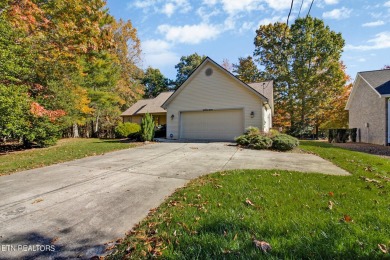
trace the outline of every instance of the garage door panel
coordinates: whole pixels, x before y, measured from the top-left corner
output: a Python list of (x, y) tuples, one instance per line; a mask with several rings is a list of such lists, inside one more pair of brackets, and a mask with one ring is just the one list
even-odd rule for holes
[(221, 110), (205, 111), (183, 112), (181, 113), (180, 138), (187, 139), (232, 140), (237, 136), (241, 135), (244, 130), (243, 113), (243, 109), (235, 109), (233, 110)]

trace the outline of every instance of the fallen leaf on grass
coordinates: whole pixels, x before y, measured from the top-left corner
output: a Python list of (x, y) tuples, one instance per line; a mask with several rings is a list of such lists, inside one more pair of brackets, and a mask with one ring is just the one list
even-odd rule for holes
[(382, 244), (378, 244), (378, 248), (381, 249), (379, 250), (385, 254), (387, 254), (389, 252), (386, 246), (387, 245)]
[(54, 237), (51, 241), (50, 243), (53, 244), (58, 241), (59, 237)]
[(347, 222), (353, 222), (352, 218), (348, 215), (344, 215), (342, 219), (340, 221), (349, 223)]
[(256, 247), (257, 248), (261, 249), (264, 253), (266, 253), (271, 250), (272, 250), (272, 248), (269, 243), (268, 243), (264, 241), (259, 241), (255, 239), (254, 241), (253, 241)]
[(272, 174), (272, 176), (276, 176), (274, 177), (279, 176), (281, 175), (277, 173), (276, 173)]
[(361, 176), (360, 178), (366, 182), (371, 183), (376, 183), (377, 184), (381, 183), (379, 180), (367, 178), (368, 177)]
[(328, 207), (331, 211), (333, 209), (334, 203), (331, 201), (329, 201), (328, 203)]
[(235, 242), (236, 238), (237, 240), (238, 234), (236, 233), (233, 239)]
[(329, 192), (328, 194), (331, 198), (332, 196), (333, 198), (334, 194), (333, 192)]
[(247, 201), (245, 201), (247, 205), (254, 206), (255, 206), (255, 204), (251, 202), (247, 197), (246, 200)]

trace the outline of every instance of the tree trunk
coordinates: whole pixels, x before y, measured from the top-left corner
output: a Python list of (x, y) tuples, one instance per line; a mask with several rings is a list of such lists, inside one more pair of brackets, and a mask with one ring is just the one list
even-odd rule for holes
[(95, 132), (96, 137), (98, 137), (99, 123), (99, 116), (97, 116), (96, 119), (94, 132)]
[(77, 123), (74, 123), (73, 126), (73, 138), (79, 138), (80, 136), (79, 137), (79, 132)]

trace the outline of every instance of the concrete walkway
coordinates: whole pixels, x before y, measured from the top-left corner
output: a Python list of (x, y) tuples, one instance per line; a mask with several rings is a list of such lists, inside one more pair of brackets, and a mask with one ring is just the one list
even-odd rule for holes
[[(310, 154), (282, 153), (241, 149), (231, 144), (223, 143), (158, 143), (82, 159), (0, 177), (0, 259), (19, 259), (23, 257), (34, 258), (86, 258), (103, 253), (104, 243), (124, 236), (124, 234), (147, 215), (149, 209), (156, 207), (170, 194), (190, 180), (203, 174), (232, 169), (283, 169), (339, 175), (348, 175), (348, 173), (327, 161)], [(17, 246), (54, 245), (56, 250), (51, 253), (52, 247), (43, 252), (39, 251), (45, 248), (18, 248)]]

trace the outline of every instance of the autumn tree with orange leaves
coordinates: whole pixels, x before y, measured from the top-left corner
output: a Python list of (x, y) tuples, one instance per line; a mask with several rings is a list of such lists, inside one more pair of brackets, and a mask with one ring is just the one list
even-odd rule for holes
[(276, 118), (274, 125), (287, 126), (289, 133), (296, 136), (303, 136), (318, 132), (319, 127), (329, 118), (330, 111), (334, 111), (334, 103), (342, 95), (344, 86), (346, 82), (345, 72), (340, 60), (344, 45), (344, 41), (340, 33), (334, 32), (319, 19), (310, 17), (304, 18), (298, 18), (290, 27), (283, 23), (277, 23), (266, 25), (261, 25), (256, 32), (254, 58), (264, 70), (262, 74), (267, 80), (274, 80), (275, 108)]
[[(102, 132), (104, 127), (112, 128), (118, 120), (121, 109), (131, 104), (143, 95), (143, 86), (139, 83), (143, 72), (138, 66), (141, 54), (140, 42), (137, 36), (137, 31), (129, 21), (116, 21), (107, 11), (104, 0), (71, 0), (67, 1), (57, 0), (50, 1), (32, 0), (5, 0), (0, 3), (0, 77), (0, 99), (4, 101), (0, 108), (0, 139), (20, 138), (32, 143), (38, 139), (31, 129), (36, 129), (37, 120), (41, 120), (46, 125), (41, 132), (53, 126), (54, 135), (59, 136), (66, 129), (73, 129), (71, 136), (78, 136), (78, 128), (91, 129), (84, 131), (83, 135), (88, 136), (93, 133), (97, 136)], [(17, 104), (11, 100), (24, 100)]]

